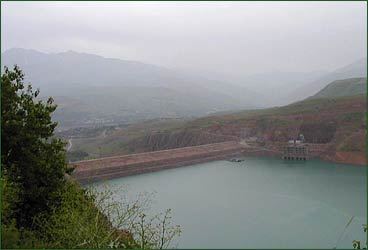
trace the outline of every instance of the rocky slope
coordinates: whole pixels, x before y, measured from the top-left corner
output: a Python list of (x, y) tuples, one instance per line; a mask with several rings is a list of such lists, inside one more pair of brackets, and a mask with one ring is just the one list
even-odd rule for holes
[[(366, 117), (366, 97), (362, 95), (360, 96), (311, 100), (301, 102), (281, 108), (272, 109), (260, 111), (254, 113), (250, 112), (240, 113), (226, 116), (205, 118), (194, 121), (188, 124), (197, 130), (201, 130), (201, 134), (210, 134), (212, 139), (222, 135), (222, 139), (235, 137), (251, 141), (266, 147), (281, 150), (282, 145), (290, 139), (296, 138), (297, 135), (302, 134), (305, 136), (306, 142), (316, 144), (326, 144), (328, 149), (323, 156), (326, 160), (358, 164), (365, 164), (365, 152), (366, 144), (365, 139)], [(156, 134), (151, 141), (146, 141), (146, 145), (152, 145), (160, 141), (170, 137), (160, 137), (160, 134)], [(167, 144), (157, 143), (166, 147), (157, 147), (154, 149), (160, 149), (167, 148)]]

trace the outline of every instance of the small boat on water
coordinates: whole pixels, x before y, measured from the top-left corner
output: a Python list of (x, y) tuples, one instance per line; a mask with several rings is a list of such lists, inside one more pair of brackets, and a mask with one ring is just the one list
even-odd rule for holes
[(237, 158), (233, 158), (228, 161), (232, 162), (243, 162), (244, 160)]

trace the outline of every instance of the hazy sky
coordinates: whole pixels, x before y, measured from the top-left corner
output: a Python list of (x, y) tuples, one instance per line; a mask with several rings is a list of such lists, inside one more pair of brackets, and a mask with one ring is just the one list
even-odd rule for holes
[(141, 61), (173, 68), (189, 68), (231, 74), (250, 74), (259, 72), (282, 71), (309, 71), (334, 69), (366, 56), (367, 50), (367, 4), (363, 2), (182, 2), (15, 2), (1, 2), (1, 51), (14, 47), (35, 49), (44, 52), (60, 52), (70, 50), (98, 54), (102, 56)]

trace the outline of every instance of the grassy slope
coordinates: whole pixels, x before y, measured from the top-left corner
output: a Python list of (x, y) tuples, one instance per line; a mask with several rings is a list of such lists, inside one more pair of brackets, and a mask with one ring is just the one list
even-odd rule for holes
[(103, 132), (104, 128), (98, 130), (101, 132), (96, 135), (89, 136), (85, 138), (77, 139), (72, 139), (73, 146), (72, 150), (75, 151), (79, 150), (87, 152), (90, 156), (87, 158), (95, 158), (101, 156), (99, 155), (106, 156), (124, 154), (130, 153), (130, 150), (128, 148), (129, 144), (134, 140), (143, 136), (147, 134), (154, 133), (164, 130), (173, 130), (182, 128), (183, 121), (174, 119), (169, 119), (165, 120), (152, 120), (147, 122), (134, 124), (125, 126), (121, 126), (114, 128), (106, 128), (106, 137), (103, 136)]
[(367, 78), (350, 78), (348, 79), (338, 80), (331, 83), (324, 88), (315, 95), (310, 98), (312, 98), (316, 99), (317, 98), (336, 97), (349, 96), (361, 94), (365, 94), (366, 92), (367, 82)]

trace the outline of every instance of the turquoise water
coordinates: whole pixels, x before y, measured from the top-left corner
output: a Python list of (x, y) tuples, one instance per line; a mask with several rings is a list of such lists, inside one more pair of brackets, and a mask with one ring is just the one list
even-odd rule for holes
[[(236, 163), (225, 161), (212, 162), (140, 175), (115, 179), (104, 182), (93, 183), (95, 187), (99, 188), (106, 184), (111, 187), (125, 186), (128, 196), (134, 197), (145, 192), (155, 192), (149, 212), (153, 214), (172, 208), (172, 223), (181, 225), (182, 234), (176, 241), (179, 248), (334, 248), (352, 248), (352, 240), (356, 239), (365, 242), (366, 236), (362, 229), (362, 224), (366, 223), (367, 213), (366, 167), (327, 163), (317, 160), (302, 162), (294, 162), (268, 158), (244, 157), (244, 162)], [(345, 228), (351, 218), (352, 222)]]

